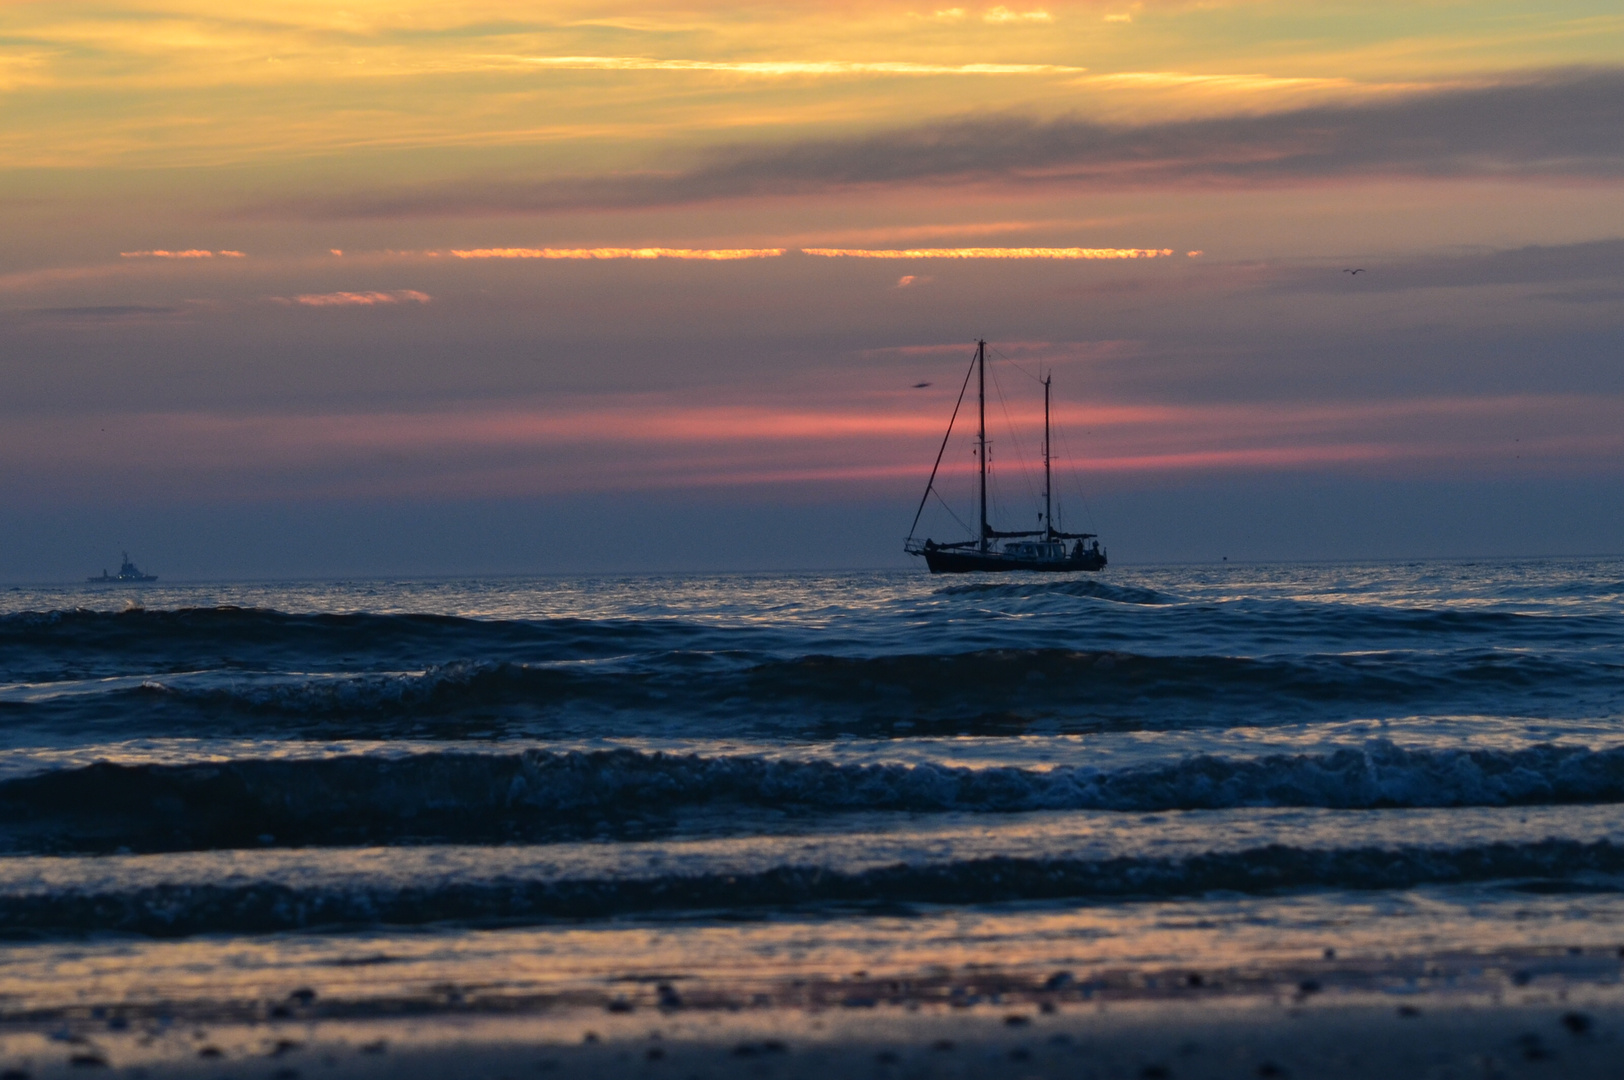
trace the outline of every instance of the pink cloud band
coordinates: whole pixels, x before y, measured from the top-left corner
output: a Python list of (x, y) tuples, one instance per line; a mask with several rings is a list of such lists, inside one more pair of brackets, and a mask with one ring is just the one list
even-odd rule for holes
[(245, 253), (239, 250), (223, 249), (216, 251), (204, 249), (189, 249), (179, 250), (153, 249), (136, 251), (120, 252), (121, 258), (194, 259), (203, 259), (216, 257), (237, 258), (246, 258)]
[(302, 294), (290, 299), (279, 297), (272, 298), (275, 302), (296, 304), (313, 307), (390, 305), (399, 304), (428, 304), (432, 299), (431, 295), (415, 290), (397, 290), (393, 291), (337, 292), (318, 294)]
[[(245, 479), (309, 493), (444, 493), (648, 489), (755, 483), (919, 483), (941, 435), (940, 399), (876, 393), (859, 402), (702, 404), (646, 394), (604, 402), (584, 398), (410, 412), (296, 415), (156, 414), (120, 418), (122, 437), (141, 451), (106, 475), (110, 463), (94, 455), (96, 440), (55, 417), (0, 432), (0, 473), (72, 485), (88, 475), (130, 484), (138, 473), (221, 491), (242, 490)], [(1551, 396), (1190, 407), (1148, 403), (1104, 404), (1061, 413), (1061, 428), (1091, 432), (1076, 463), (1084, 474), (1112, 475), (1203, 471), (1413, 467), (1468, 462), (1486, 471), (1557, 466), (1615, 469), (1624, 449), (1624, 398)], [(956, 448), (940, 475), (968, 482), (976, 466)], [(1514, 444), (1501, 436), (1513, 416), (1524, 436)], [(1010, 476), (1019, 465), (994, 460)], [(107, 421), (86, 416), (83, 427)]]

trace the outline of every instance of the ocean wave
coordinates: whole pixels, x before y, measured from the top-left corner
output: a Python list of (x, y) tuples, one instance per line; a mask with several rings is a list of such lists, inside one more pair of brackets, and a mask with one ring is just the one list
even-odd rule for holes
[(260, 668), (305, 660), (340, 660), (350, 669), (421, 666), (459, 658), (486, 662), (589, 659), (652, 648), (667, 649), (706, 641), (710, 628), (676, 619), (594, 619), (571, 617), (520, 620), (484, 619), (432, 614), (290, 613), (270, 609), (217, 606), (165, 610), (136, 608), (117, 612), (80, 609), (0, 615), (0, 653), (10, 655), (6, 666), (20, 682), (34, 669), (51, 674), (65, 666), (95, 671), (112, 666), (122, 673), (142, 664), (147, 671), (237, 665)]
[(1607, 803), (1624, 802), (1624, 750), (1542, 745), (1512, 751), (1409, 749), (1380, 740), (1354, 750), (1236, 759), (1209, 756), (1113, 769), (1069, 765), (1041, 771), (1011, 767), (970, 768), (932, 764), (852, 764), (746, 755), (713, 757), (620, 750), (508, 754), (426, 753), (394, 758), (346, 756), (312, 760), (240, 760), (202, 765), (90, 765), (0, 782), (0, 847), (15, 852), (173, 851), (241, 847), (440, 842), (482, 843), (662, 835), (680, 829), (685, 815), (769, 810), (806, 816), (853, 811), (1006, 813), (1045, 810), (1153, 811), (1274, 807), (1350, 809)]
[[(1311, 640), (1328, 651), (1348, 642), (1364, 642), (1366, 647), (1401, 647), (1426, 639), (1436, 645), (1441, 637), (1457, 647), (1481, 640), (1575, 648), (1615, 645), (1624, 640), (1624, 625), (1615, 612), (1567, 610), (1518, 610), (1490, 605), (1455, 606), (1446, 602), (1374, 603), (1312, 597), (1216, 596), (1202, 589), (1186, 595), (1139, 586), (1095, 580), (1010, 580), (1002, 579), (954, 583), (939, 589), (935, 595), (957, 602), (944, 609), (961, 618), (971, 605), (1033, 617), (1075, 622), (1080, 616), (1091, 630), (1198, 640), (1218, 633), (1236, 641), (1244, 652), (1268, 642), (1285, 646)], [(1077, 605), (1076, 598), (1111, 601), (1105, 605)]]
[[(1366, 649), (1407, 648), (1424, 639), (1430, 649), (1532, 644), (1582, 650), (1624, 643), (1624, 622), (1612, 613), (1531, 613), (1483, 607), (1373, 605), (1256, 598), (1192, 601), (1138, 586), (1084, 580), (1047, 583), (992, 581), (950, 584), (927, 596), (869, 610), (821, 611), (809, 623), (790, 617), (769, 624), (741, 613), (735, 618), (628, 615), (613, 617), (478, 618), (436, 614), (306, 613), (228, 606), (164, 609), (27, 611), (0, 615), (0, 676), (24, 682), (35, 668), (43, 679), (64, 668), (90, 675), (237, 666), (265, 669), (354, 670), (387, 670), (457, 661), (528, 663), (718, 650), (747, 651), (783, 657), (829, 651), (856, 658), (913, 653), (965, 653), (983, 647), (1022, 648), (1035, 633), (1058, 634), (1075, 646), (1085, 633), (1109, 641), (1155, 641), (1163, 654), (1192, 654), (1219, 635), (1226, 639), (1226, 653), (1263, 654), (1273, 646), (1294, 653), (1340, 651), (1351, 641)], [(1070, 603), (1078, 597), (1115, 601), (1107, 605)]]
[(1439, 655), (1399, 653), (1283, 657), (1151, 656), (1108, 650), (1032, 648), (868, 657), (813, 655), (781, 660), (728, 650), (676, 651), (596, 662), (530, 663), (452, 662), (404, 672), (258, 673), (229, 670), (150, 675), (133, 687), (128, 681), (75, 682), (72, 693), (53, 694), (51, 683), (21, 684), (0, 690), (0, 707), (15, 727), (29, 723), (150, 734), (260, 730), (341, 738), (486, 730), (545, 736), (561, 732), (680, 723), (685, 730), (768, 732), (797, 736), (1019, 733), (1037, 725), (1072, 732), (1391, 717), (1441, 711), (1550, 716), (1612, 716), (1620, 706), (1624, 668), (1610, 656), (1569, 656), (1485, 649)]
[(850, 873), (809, 866), (779, 866), (753, 873), (669, 875), (630, 879), (506, 880), (405, 885), (362, 884), (312, 888), (270, 883), (180, 884), (97, 891), (68, 890), (0, 896), (0, 937), (18, 938), (115, 932), (158, 937), (427, 924), (502, 925), (660, 913), (710, 914), (830, 906), (878, 907), (895, 915), (898, 904), (997, 904), (1011, 901), (1159, 899), (1214, 893), (1268, 894), (1307, 889), (1384, 890), (1493, 881), (1533, 891), (1618, 890), (1624, 869), (1624, 848), (1611, 843), (1550, 840), (1532, 843), (1496, 843), (1466, 848), (1420, 847), (1313, 850), (1278, 845), (1176, 858), (1119, 857), (1106, 859), (994, 858), (923, 864), (902, 863)]

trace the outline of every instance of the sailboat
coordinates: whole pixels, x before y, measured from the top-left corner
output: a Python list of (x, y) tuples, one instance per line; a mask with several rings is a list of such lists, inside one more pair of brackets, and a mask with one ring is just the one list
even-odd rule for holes
[[(904, 548), (908, 554), (924, 557), (931, 573), (1003, 572), (1016, 571), (1054, 572), (1101, 571), (1108, 561), (1095, 533), (1070, 533), (1055, 528), (1051, 514), (1050, 377), (1044, 379), (1044, 449), (1043, 528), (1035, 530), (996, 530), (988, 522), (987, 482), (988, 462), (986, 428), (986, 342), (979, 339), (974, 360), (963, 385)], [(971, 375), (977, 374), (978, 394), (979, 537), (942, 544), (928, 538), (920, 542), (914, 535), (930, 495)]]

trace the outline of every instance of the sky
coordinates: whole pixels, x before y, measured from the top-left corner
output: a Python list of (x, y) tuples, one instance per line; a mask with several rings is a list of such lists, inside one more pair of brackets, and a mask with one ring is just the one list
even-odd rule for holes
[[(1044, 374), (1052, 380), (1065, 523), (1099, 532), (1114, 562), (1566, 555), (1624, 551), (1624, 12), (1604, 2), (1159, 2), (943, 4), (813, 2), (285, 3), (242, 14), (199, 0), (0, 2), (0, 581), (71, 580), (131, 557), (168, 580), (299, 576), (894, 567), (978, 338), (990, 343), (996, 513), (1013, 525), (1030, 516)], [(973, 469), (962, 416), (920, 531), (957, 540)]]

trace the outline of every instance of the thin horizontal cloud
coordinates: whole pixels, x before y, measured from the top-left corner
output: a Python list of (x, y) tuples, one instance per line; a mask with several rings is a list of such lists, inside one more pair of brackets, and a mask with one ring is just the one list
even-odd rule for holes
[(415, 290), (353, 292), (345, 291), (316, 294), (301, 294), (291, 298), (281, 297), (272, 297), (273, 302), (316, 307), (394, 305), (399, 304), (428, 304), (432, 299), (431, 295)]
[(1365, 178), (1467, 178), (1614, 181), (1624, 178), (1624, 69), (1555, 72), (1478, 86), (1409, 93), (1351, 104), (1153, 124), (1108, 125), (1077, 117), (1046, 120), (1010, 115), (945, 121), (854, 137), (810, 139), (778, 146), (734, 145), (706, 150), (691, 169), (543, 179), (530, 183), (468, 181), (430, 188), (309, 199), (261, 206), (246, 213), (348, 218), (538, 212), (684, 204), (751, 197), (820, 194), (870, 187), (998, 184), (1109, 190), (1188, 186), (1272, 186)]
[(452, 249), (449, 254), (460, 259), (535, 259), (558, 260), (675, 259), (717, 261), (777, 257), (784, 254), (784, 248), (743, 249), (704, 249), (649, 247), (632, 248), (616, 247), (586, 248), (505, 248)]
[(1053, 21), (1053, 16), (1042, 10), (1036, 10), (1021, 12), (1012, 10), (1005, 6), (1001, 5), (992, 8), (983, 13), (983, 21), (991, 23), (1012, 23), (1029, 22), (1047, 23)]
[(167, 250), (161, 249), (120, 252), (121, 257), (126, 259), (145, 258), (168, 259), (205, 259), (217, 257), (236, 258), (246, 258), (245, 252), (235, 250), (225, 250), (213, 251), (204, 249)]
[[(802, 254), (826, 258), (906, 259), (1118, 259), (1158, 258), (1173, 255), (1173, 248), (981, 247), (882, 249), (813, 247), (799, 249)], [(781, 257), (788, 249), (783, 248), (699, 249), (654, 247), (618, 248), (501, 248), (451, 249), (449, 254), (459, 259), (636, 260), (669, 259), (723, 261)]]
[[(524, 63), (547, 69), (578, 70), (712, 72), (764, 77), (874, 75), (919, 76), (961, 75), (1043, 75), (1084, 73), (1087, 68), (1063, 65), (1006, 63), (936, 64), (898, 61), (725, 61), (616, 56), (521, 57)], [(1008, 19), (993, 19), (989, 13), (988, 21), (1008, 21), (1012, 19), (1050, 19), (1046, 13), (1008, 14)]]
[(1116, 248), (982, 247), (956, 248), (882, 249), (813, 248), (801, 249), (805, 255), (835, 258), (901, 259), (1027, 259), (1106, 260), (1170, 257), (1174, 249)]
[(1137, 89), (1204, 88), (1231, 91), (1249, 91), (1335, 90), (1391, 93), (1424, 91), (1430, 88), (1420, 83), (1388, 83), (1375, 87), (1344, 77), (1273, 76), (1264, 74), (1200, 73), (1177, 71), (1127, 71), (1091, 74), (1080, 81), (1088, 85), (1126, 87)]

